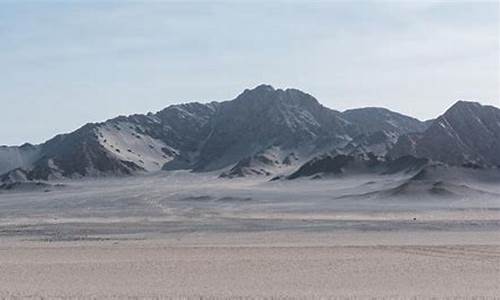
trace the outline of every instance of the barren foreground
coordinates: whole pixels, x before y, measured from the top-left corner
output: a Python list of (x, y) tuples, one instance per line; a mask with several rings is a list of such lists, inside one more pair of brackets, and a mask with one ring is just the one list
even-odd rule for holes
[(421, 233), (410, 236), (397, 233), (344, 233), (328, 234), (276, 233), (226, 235), (185, 235), (170, 239), (138, 241), (32, 242), (4, 241), (0, 248), (0, 297), (69, 298), (117, 298), (136, 297), (143, 298), (213, 297), (217, 298), (234, 297), (270, 298), (276, 297), (315, 298), (330, 296), (343, 296), (366, 298), (371, 296), (399, 298), (423, 297), (494, 297), (500, 295), (500, 234), (468, 233)]
[(0, 298), (66, 299), (139, 298), (304, 298), (349, 297), (355, 298), (388, 297), (392, 299), (457, 297), (462, 298), (483, 297), (492, 298), (500, 296), (500, 204), (497, 185), (474, 185), (474, 189), (487, 190), (485, 198), (475, 192), (459, 198), (437, 197), (379, 197), (370, 192), (391, 188), (400, 178), (375, 178), (287, 182), (227, 181), (181, 173), (174, 177), (160, 176), (89, 182), (63, 182), (64, 188), (48, 191), (23, 191), (0, 194)]

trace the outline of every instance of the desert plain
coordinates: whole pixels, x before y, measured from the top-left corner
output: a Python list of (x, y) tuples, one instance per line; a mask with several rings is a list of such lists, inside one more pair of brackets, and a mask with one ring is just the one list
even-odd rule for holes
[(224, 180), (211, 173), (197, 174), (181, 171), (124, 178), (66, 180), (50, 186), (28, 188), (0, 193), (0, 299), (218, 299), (222, 298), (251, 299), (440, 299), (492, 299), (500, 297), (500, 201), (498, 185), (469, 182), (460, 197), (448, 197), (421, 192), (389, 196), (383, 191), (390, 191), (406, 179), (399, 176), (379, 176), (314, 180), (272, 181), (254, 178)]

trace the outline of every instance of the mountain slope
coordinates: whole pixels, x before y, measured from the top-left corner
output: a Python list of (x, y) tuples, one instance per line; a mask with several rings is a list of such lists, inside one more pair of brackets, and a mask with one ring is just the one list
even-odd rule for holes
[(300, 148), (312, 152), (346, 143), (350, 140), (350, 135), (357, 132), (357, 127), (341, 117), (341, 113), (322, 106), (314, 97), (295, 89), (280, 90), (263, 84), (252, 90), (246, 90), (234, 100), (221, 103), (211, 123), (211, 131), (200, 151), (198, 162), (192, 167), (196, 170), (201, 171), (218, 169), (235, 163), (243, 157), (247, 157), (271, 147), (278, 147), (284, 150)]
[(420, 121), (417, 119), (394, 112), (384, 108), (372, 107), (366, 107), (368, 108), (363, 108), (347, 110), (342, 113), (343, 117), (350, 122), (358, 125), (364, 133), (373, 133), (379, 131), (383, 131), (392, 133), (403, 134), (415, 132), (424, 132), (428, 127), (425, 122)]
[[(424, 122), (381, 108), (368, 108), (349, 110), (342, 113), (322, 106), (313, 96), (295, 89), (276, 89), (268, 85), (261, 85), (253, 89), (245, 91), (233, 100), (223, 102), (191, 103), (170, 106), (154, 114), (122, 116), (100, 123), (88, 124), (71, 133), (59, 135), (40, 145), (25, 145), (18, 147), (0, 147), (0, 175), (8, 173), (1, 178), (35, 180), (68, 177), (123, 175), (162, 170), (188, 169), (195, 171), (208, 171), (228, 168), (227, 177), (232, 177), (279, 172), (322, 154), (351, 156), (359, 160), (384, 160), (387, 153), (394, 160), (407, 154), (458, 165), (462, 164), (491, 166), (500, 164), (500, 116), (498, 108), (467, 102), (458, 102), (443, 115), (432, 122)], [(271, 154), (279, 163), (268, 165), (264, 156)], [(293, 159), (287, 159), (293, 153)]]
[(471, 164), (485, 166), (500, 166), (500, 109), (492, 106), (484, 106), (478, 103), (474, 102), (459, 101), (450, 108), (442, 115), (435, 120), (432, 124), (420, 137), (407, 138), (402, 138), (393, 151), (392, 155), (397, 156), (404, 152), (454, 165), (458, 165)]
[(13, 146), (0, 146), (0, 175), (10, 170), (21, 167), (28, 167), (32, 164), (39, 158), (40, 152), (40, 147), (29, 144), (25, 144), (19, 147)]
[(423, 132), (428, 128), (428, 124), (417, 119), (394, 112), (384, 108), (372, 107), (343, 111), (342, 115), (345, 119), (356, 125), (360, 134), (356, 136), (343, 148), (338, 150), (341, 153), (351, 155), (362, 155), (366, 156), (370, 153), (380, 157), (385, 156), (393, 147), (401, 136), (407, 134), (411, 134)]
[[(203, 104), (193, 103), (183, 105), (173, 105), (155, 114), (123, 116), (100, 123), (88, 124), (71, 133), (59, 135), (43, 144), (35, 146), (11, 147), (0, 148), (0, 162), (3, 162), (3, 172), (20, 168), (26, 173), (28, 178), (46, 180), (59, 177), (70, 177), (115, 175), (128, 175), (138, 172), (158, 171), (165, 163), (182, 154), (187, 156), (192, 151), (197, 151), (198, 141), (208, 133), (203, 131), (211, 115), (215, 110), (215, 104)], [(17, 160), (12, 160), (16, 155), (21, 157)], [(32, 148), (31, 153), (24, 148)]]

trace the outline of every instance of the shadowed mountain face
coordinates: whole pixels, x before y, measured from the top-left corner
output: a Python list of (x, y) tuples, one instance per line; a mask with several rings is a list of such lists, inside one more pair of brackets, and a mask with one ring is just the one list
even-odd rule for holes
[[(500, 166), (500, 109), (490, 106), (483, 106), (478, 103), (472, 102), (459, 101), (429, 125), (423, 123), (419, 125), (406, 127), (406, 132), (400, 131), (401, 135), (387, 135), (387, 130), (391, 130), (391, 126), (386, 124), (378, 125), (374, 123), (380, 116), (371, 116), (377, 109), (368, 109), (371, 113), (363, 113), (358, 117), (361, 124), (368, 124), (372, 129), (372, 134), (364, 135), (360, 141), (356, 138), (343, 148), (345, 154), (347, 149), (350, 157), (367, 162), (371, 159), (368, 154), (380, 156), (387, 153), (387, 170), (381, 174), (399, 172), (406, 170), (415, 172), (426, 166), (429, 160), (440, 162), (453, 166), (464, 167), (471, 169), (478, 168), (487, 168)], [(307, 162), (288, 178), (319, 176), (325, 174), (340, 174), (353, 168), (346, 163), (338, 164), (331, 168), (331, 162), (347, 162), (344, 155), (337, 156), (318, 156)], [(444, 176), (447, 171), (457, 173), (458, 169), (446, 169), (440, 176)], [(408, 123), (404, 118), (399, 120), (403, 126)], [(390, 143), (391, 139), (397, 139), (397, 143)], [(392, 127), (393, 133), (398, 130)], [(366, 120), (366, 123), (362, 123), (361, 120)]]
[(246, 90), (234, 100), (221, 103), (217, 112), (211, 122), (211, 132), (200, 149), (199, 158), (193, 166), (194, 170), (213, 170), (233, 164), (242, 158), (271, 147), (279, 147), (284, 150), (304, 148), (309, 151), (314, 151), (347, 143), (352, 135), (358, 132), (358, 127), (344, 119), (340, 113), (322, 106), (316, 99), (309, 95), (295, 89), (276, 90), (270, 86), (261, 85), (253, 90)]
[(295, 179), (301, 177), (305, 177), (314, 175), (333, 174), (341, 174), (348, 165), (354, 162), (354, 157), (345, 155), (338, 155), (334, 156), (326, 155), (324, 156), (316, 157), (302, 165), (297, 171), (288, 176), (288, 179)]
[(403, 156), (397, 159), (393, 160), (378, 157), (372, 154), (367, 155), (367, 157), (360, 155), (347, 155), (341, 154), (337, 155), (325, 154), (313, 158), (302, 165), (294, 172), (287, 177), (287, 179), (296, 179), (302, 177), (319, 178), (326, 177), (363, 174), (378, 174), (383, 175), (398, 174), (410, 174), (418, 172), (428, 165), (429, 161), (424, 158), (419, 158), (409, 155)]
[(500, 109), (492, 106), (483, 106), (479, 103), (471, 102), (459, 101), (434, 121), (430, 127), (421, 135), (408, 136), (401, 138), (392, 151), (392, 156), (398, 156), (402, 153), (409, 153), (420, 157), (424, 157), (454, 165), (500, 166)]
[(378, 131), (396, 133), (400, 135), (415, 132), (422, 132), (427, 129), (428, 125), (424, 122), (422, 122), (417, 119), (393, 112), (387, 109), (370, 107), (371, 108), (363, 108), (344, 111), (342, 114), (345, 119), (359, 126), (362, 132), (371, 134)]
[[(196, 171), (210, 171), (234, 166), (228, 177), (260, 174), (271, 175), (273, 169), (280, 170), (297, 167), (311, 158), (324, 153), (335, 153), (348, 156), (380, 159), (388, 153), (395, 158), (409, 154), (452, 163), (485, 163), (498, 166), (500, 123), (497, 108), (462, 102), (458, 103), (431, 124), (381, 108), (368, 108), (349, 110), (342, 113), (322, 106), (314, 97), (295, 89), (280, 90), (267, 85), (262, 85), (250, 90), (246, 90), (234, 100), (204, 104), (192, 103), (170, 106), (155, 114), (123, 116), (100, 123), (86, 125), (72, 133), (59, 135), (43, 144), (34, 146), (27, 144), (20, 147), (0, 147), (0, 174), (7, 174), (2, 178), (23, 178), (30, 180), (85, 176), (124, 175), (161, 170), (188, 169)], [(279, 163), (267, 164), (262, 159), (270, 155)]]
[[(342, 113), (344, 118), (357, 126), (358, 131), (362, 133), (354, 137), (343, 149), (338, 149), (340, 153), (351, 155), (364, 155), (366, 156), (370, 153), (381, 157), (385, 156), (398, 140), (401, 136), (413, 134), (417, 134), (424, 131), (428, 128), (429, 124), (407, 116), (382, 108), (364, 108), (348, 110)], [(408, 154), (405, 151), (402, 155)]]

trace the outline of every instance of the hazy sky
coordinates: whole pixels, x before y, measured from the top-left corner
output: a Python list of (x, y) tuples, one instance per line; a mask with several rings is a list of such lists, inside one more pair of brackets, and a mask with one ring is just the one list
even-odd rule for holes
[(56, 134), (73, 130), (87, 122), (101, 121), (121, 114), (142, 113), (159, 110), (173, 103), (232, 99), (244, 89), (265, 83), (281, 88), (294, 87), (310, 93), (326, 106), (339, 110), (362, 106), (382, 106), (423, 119), (437, 116), (458, 99), (474, 100), (499, 106), (500, 70), (499, 1), (479, 2), (340, 1), (321, 2), (299, 1), (156, 2), (52, 1), (0, 1), (0, 144), (38, 143)]

